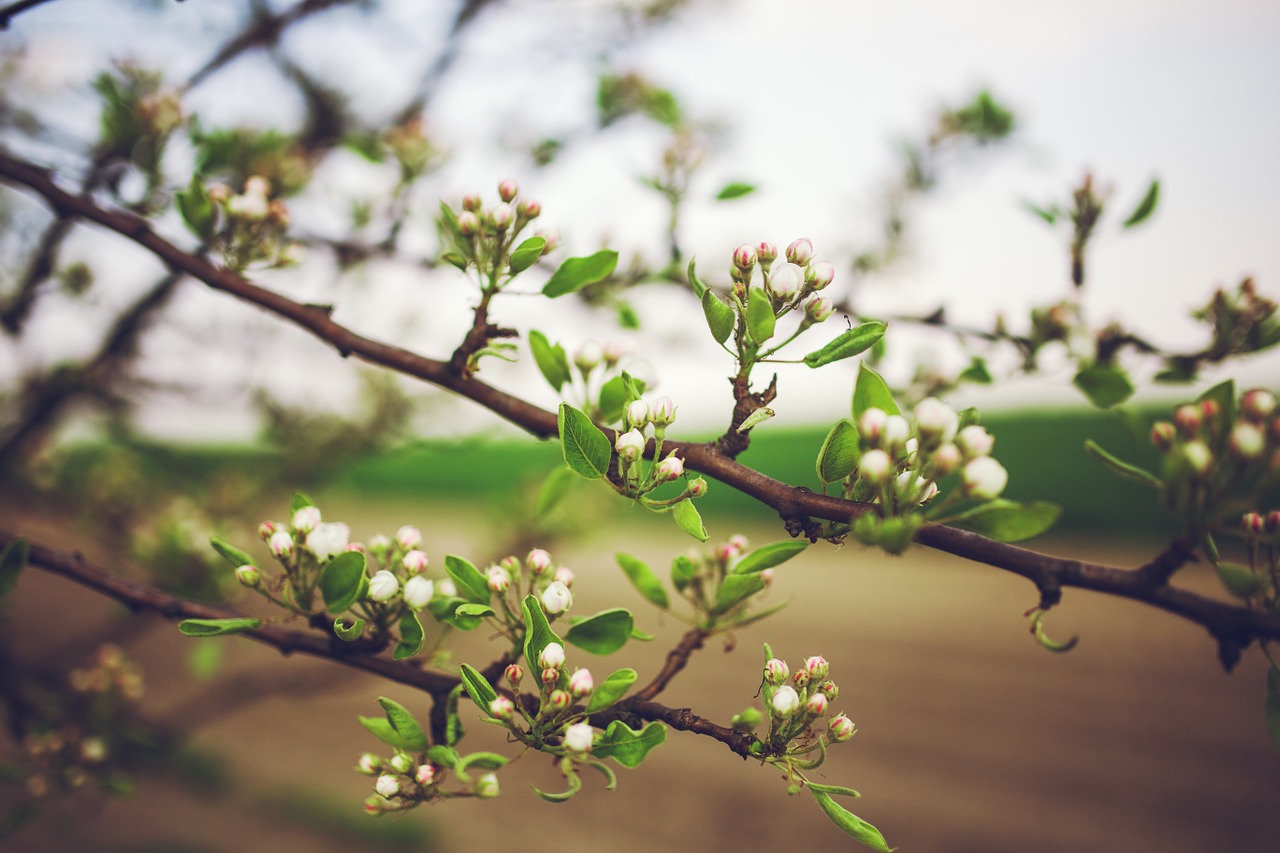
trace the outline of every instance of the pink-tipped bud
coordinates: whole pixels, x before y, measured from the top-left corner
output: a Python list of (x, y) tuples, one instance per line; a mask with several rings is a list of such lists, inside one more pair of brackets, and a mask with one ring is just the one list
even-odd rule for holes
[(815, 296), (806, 303), (805, 308), (805, 312), (808, 319), (814, 323), (819, 323), (824, 321), (830, 317), (834, 312), (834, 303), (828, 298)]
[(274, 556), (281, 558), (289, 556), (292, 552), (294, 548), (294, 543), (293, 538), (288, 531), (282, 530), (278, 530), (271, 535), (268, 544), (269, 549)]
[(467, 194), (462, 201), (462, 207), (464, 211), (473, 212), (478, 212), (482, 206), (482, 198), (477, 194)]
[(649, 417), (649, 404), (641, 399), (633, 400), (627, 407), (626, 412), (626, 417), (628, 425), (635, 429), (641, 429), (648, 423)]
[(419, 574), (427, 569), (429, 562), (429, 556), (423, 551), (416, 549), (406, 552), (401, 561), (406, 571), (413, 575)]
[(748, 547), (749, 541), (743, 534), (733, 534), (728, 540), (728, 544), (742, 553)]
[(235, 568), (235, 575), (237, 580), (243, 585), (250, 588), (257, 588), (261, 583), (262, 578), (260, 569), (252, 565), (243, 565)]
[(381, 768), (381, 758), (371, 753), (363, 753), (358, 760), (357, 771), (363, 774), (372, 776), (378, 774)]
[(509, 719), (514, 714), (515, 708), (514, 703), (509, 697), (499, 695), (490, 702), (488, 710), (491, 716), (501, 720)]
[(936, 442), (950, 442), (955, 436), (959, 426), (959, 416), (952, 408), (936, 398), (930, 397), (921, 401), (914, 410), (917, 431), (921, 442), (927, 445)]
[(683, 475), (684, 471), (683, 461), (679, 457), (673, 456), (668, 456), (658, 464), (656, 472), (659, 480), (668, 481), (672, 481), (677, 479)]
[(554, 581), (562, 584), (566, 587), (571, 588), (575, 580), (575, 576), (572, 570), (565, 566), (561, 566), (556, 569), (553, 576)]
[(551, 569), (552, 565), (552, 561), (551, 557), (547, 551), (539, 548), (534, 548), (528, 553), (525, 559), (525, 563), (534, 575), (542, 575)]
[(829, 670), (829, 663), (823, 656), (810, 656), (805, 663), (805, 669), (813, 679), (818, 680), (825, 678)]
[(819, 690), (828, 700), (833, 701), (839, 696), (839, 688), (833, 680), (828, 679), (821, 684)]
[(1246, 532), (1254, 535), (1258, 535), (1265, 532), (1266, 524), (1265, 518), (1258, 512), (1247, 512), (1242, 517), (1242, 526)]
[(758, 573), (762, 581), (764, 581), (766, 588), (771, 587), (775, 579), (775, 572), (773, 568), (767, 568), (762, 570)]
[(490, 591), (498, 594), (502, 594), (510, 587), (511, 579), (506, 570), (500, 566), (493, 566), (488, 569), (486, 576), (487, 584)]
[(1198, 433), (1203, 421), (1203, 415), (1201, 409), (1195, 405), (1187, 404), (1178, 407), (1174, 414), (1174, 423), (1178, 432), (1185, 438), (1192, 438)]
[(543, 668), (556, 669), (564, 665), (565, 660), (565, 655), (564, 648), (558, 643), (553, 642), (544, 647), (539, 656), (538, 662)]
[(537, 218), (541, 212), (541, 204), (535, 200), (527, 199), (521, 201), (517, 206), (517, 211), (520, 218), (527, 220), (531, 220)]
[(772, 271), (766, 283), (766, 292), (774, 299), (778, 301), (787, 301), (800, 292), (804, 285), (804, 271), (794, 263), (783, 263), (776, 266)]
[(798, 688), (804, 689), (809, 684), (811, 677), (807, 670), (801, 669), (793, 673), (792, 678)]
[(292, 517), (291, 524), (294, 530), (302, 532), (309, 532), (321, 523), (321, 517), (320, 510), (314, 506), (304, 506), (295, 511)]
[(963, 461), (962, 453), (956, 444), (948, 442), (935, 449), (931, 458), (932, 472), (935, 476), (944, 476), (956, 470)]
[(545, 241), (545, 247), (543, 253), (544, 257), (559, 247), (560, 243), (560, 236), (558, 230), (551, 228), (547, 229), (540, 229), (535, 232), (535, 236), (541, 236)]
[(587, 696), (594, 690), (594, 680), (589, 670), (581, 668), (575, 670), (569, 678), (569, 689), (575, 697), (580, 698)]
[(975, 424), (964, 427), (958, 432), (955, 439), (955, 443), (960, 449), (965, 457), (969, 459), (974, 459), (987, 456), (991, 453), (994, 447), (994, 437), (984, 428)]
[(845, 714), (841, 713), (829, 721), (829, 730), (834, 741), (839, 742), (843, 742), (849, 740), (855, 734), (856, 728), (854, 724)]
[(1277, 398), (1270, 392), (1263, 389), (1253, 389), (1245, 393), (1241, 400), (1241, 411), (1247, 417), (1253, 420), (1262, 421), (1271, 416), (1277, 406)]
[(554, 668), (546, 668), (541, 671), (540, 680), (545, 685), (553, 685), (559, 682), (560, 674), (559, 670)]
[(1234, 425), (1229, 436), (1228, 443), (1229, 450), (1239, 458), (1249, 460), (1255, 459), (1261, 456), (1266, 446), (1266, 438), (1262, 430), (1256, 424), (1242, 420)]
[(1172, 448), (1176, 440), (1177, 430), (1173, 423), (1166, 421), (1161, 421), (1153, 425), (1151, 435), (1152, 442), (1156, 448), (1162, 452), (1166, 452)]
[(590, 751), (594, 740), (594, 731), (590, 724), (584, 722), (571, 725), (565, 729), (563, 743), (566, 749), (578, 753), (585, 753)]
[(688, 486), (686, 490), (690, 498), (699, 498), (706, 494), (708, 486), (704, 478), (699, 477), (689, 482)]
[(435, 766), (430, 764), (422, 764), (417, 767), (414, 776), (415, 780), (420, 786), (427, 787), (431, 786), (435, 780), (436, 772)]
[(498, 188), (499, 196), (503, 202), (510, 202), (514, 200), (518, 193), (518, 185), (513, 179), (506, 179), (499, 183)]
[(829, 703), (827, 697), (819, 692), (811, 695), (805, 703), (805, 708), (808, 713), (815, 716), (821, 716), (826, 713)]
[(644, 450), (646, 440), (638, 430), (633, 429), (623, 433), (619, 434), (615, 443), (615, 448), (620, 459), (625, 462), (632, 462), (639, 458)]
[(1212, 399), (1205, 399), (1200, 402), (1200, 409), (1204, 416), (1208, 420), (1214, 420), (1221, 414), (1221, 408), (1217, 401)]
[(476, 234), (480, 229), (480, 220), (476, 213), (469, 211), (462, 211), (457, 218), (459, 232), (465, 237), (470, 237)]
[(548, 707), (552, 710), (557, 712), (568, 709), (572, 704), (572, 698), (568, 691), (560, 689), (554, 689), (549, 695), (547, 701)]
[(786, 257), (788, 262), (798, 265), (803, 266), (809, 263), (814, 258), (814, 249), (811, 241), (806, 238), (799, 238), (791, 243), (786, 250)]
[(823, 260), (812, 263), (806, 271), (806, 282), (813, 291), (822, 290), (831, 284), (835, 275), (835, 268), (831, 262)]
[(271, 537), (278, 529), (276, 523), (272, 521), (264, 521), (259, 525), (258, 532), (259, 538), (265, 542), (269, 541)]
[(513, 555), (508, 555), (500, 560), (498, 564), (500, 567), (507, 571), (509, 575), (513, 577), (519, 574), (521, 570), (521, 564), (519, 558)]
[(514, 215), (511, 206), (505, 202), (494, 206), (488, 213), (488, 219), (495, 230), (502, 231), (509, 227), (513, 221)]
[(890, 456), (883, 450), (876, 448), (868, 451), (862, 455), (858, 462), (858, 469), (859, 477), (874, 486), (883, 483), (887, 478), (893, 466)]
[(770, 684), (777, 685), (784, 683), (789, 676), (789, 669), (785, 661), (775, 658), (771, 658), (766, 664), (764, 668), (764, 677)]
[(748, 244), (742, 244), (733, 252), (733, 261), (735, 266), (740, 270), (747, 272), (751, 270), (756, 265), (758, 256), (756, 248)]
[(756, 247), (757, 253), (757, 257), (760, 263), (767, 266), (773, 262), (778, 256), (778, 251), (776, 246), (773, 242), (763, 241)]
[(406, 525), (399, 528), (395, 536), (397, 544), (403, 549), (408, 550), (415, 548), (423, 542), (422, 535), (420, 531), (416, 526)]
[(1280, 529), (1280, 510), (1272, 510), (1266, 514), (1265, 521), (1267, 532), (1275, 532)]
[(662, 427), (668, 426), (674, 422), (677, 407), (669, 397), (663, 396), (651, 401), (649, 409), (649, 419), (655, 426)]
[(774, 692), (770, 705), (772, 713), (779, 718), (787, 718), (793, 715), (800, 707), (800, 698), (795, 689), (788, 685), (783, 685)]
[(965, 494), (980, 500), (989, 500), (998, 497), (1003, 491), (1008, 481), (1008, 473), (1000, 463), (990, 456), (984, 456), (972, 460), (965, 465), (961, 474)]
[(882, 438), (888, 422), (888, 415), (884, 410), (873, 407), (865, 410), (859, 418), (858, 423), (858, 430), (860, 435), (867, 444), (872, 447), (878, 446)]
[(514, 686), (518, 685), (523, 678), (524, 674), (523, 668), (517, 664), (509, 664), (504, 671), (504, 676), (509, 683)]

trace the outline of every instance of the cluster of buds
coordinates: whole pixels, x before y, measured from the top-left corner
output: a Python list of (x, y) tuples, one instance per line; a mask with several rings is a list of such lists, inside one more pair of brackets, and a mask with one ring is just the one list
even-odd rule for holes
[[(487, 710), (491, 721), (507, 728), (517, 740), (572, 760), (584, 758), (590, 754), (596, 732), (586, 718), (584, 706), (595, 689), (595, 681), (589, 670), (581, 668), (568, 669), (564, 646), (552, 641), (541, 650), (537, 661), (530, 661), (530, 666), (536, 666), (538, 690), (537, 708), (533, 711), (502, 693), (490, 702)], [(525, 672), (519, 664), (510, 664), (504, 672), (504, 681), (514, 695), (518, 695)]]
[(114, 696), (126, 702), (138, 702), (144, 693), (144, 682), (140, 671), (136, 665), (126, 657), (122, 649), (114, 643), (105, 643), (97, 649), (91, 659), (89, 666), (71, 670), (68, 677), (71, 688), (78, 693), (96, 696)]
[[(624, 429), (618, 432), (615, 442), (620, 476), (624, 484), (623, 493), (630, 497), (639, 498), (646, 507), (660, 511), (673, 506), (683, 500), (701, 497), (706, 491), (706, 481), (700, 478), (687, 482), (682, 492), (676, 497), (660, 500), (643, 497), (658, 487), (685, 477), (684, 461), (673, 451), (662, 457), (663, 444), (667, 427), (674, 422), (677, 408), (670, 398), (663, 396), (650, 401), (636, 399), (625, 408), (623, 418)], [(643, 455), (651, 432), (654, 445), (653, 462), (646, 465)]]
[(513, 614), (520, 613), (522, 601), (531, 594), (537, 597), (550, 622), (567, 613), (573, 602), (572, 588), (574, 581), (574, 572), (566, 566), (557, 566), (548, 551), (535, 547), (522, 559), (513, 555), (507, 556), (483, 572), (492, 595), (496, 597), (502, 611), (502, 618), (514, 619)]
[[(676, 558), (671, 569), (671, 579), (676, 592), (690, 603), (696, 613), (698, 626), (709, 633), (734, 629), (735, 625), (757, 618), (750, 611), (759, 595), (771, 586), (774, 580), (774, 569), (768, 568), (743, 575), (735, 571), (747, 551), (748, 540), (740, 534), (735, 534), (723, 542)], [(756, 578), (751, 586), (743, 586), (744, 578)], [(726, 587), (725, 580), (732, 577), (739, 578)], [(733, 595), (726, 593), (727, 588), (735, 591)]]
[(498, 203), (486, 207), (479, 194), (468, 194), (463, 198), (460, 213), (445, 207), (445, 225), (453, 232), (456, 251), (447, 253), (444, 258), (462, 270), (473, 266), (482, 278), (482, 286), (487, 291), (496, 291), (543, 256), (555, 249), (559, 238), (552, 232), (539, 232), (521, 244), (516, 240), (527, 226), (541, 215), (541, 204), (533, 199), (520, 197), (517, 182), (507, 178), (498, 184)]
[(65, 793), (81, 788), (93, 777), (114, 783), (106, 786), (124, 789), (129, 784), (123, 777), (114, 776), (109, 764), (110, 750), (105, 739), (95, 735), (86, 735), (80, 727), (70, 722), (56, 728), (27, 734), (22, 739), (22, 769), (27, 794), (37, 798), (48, 796), (56, 791)]
[(437, 153), (436, 149), (425, 132), (422, 115), (416, 115), (402, 123), (394, 126), (383, 133), (380, 139), (382, 146), (389, 152), (400, 166), (402, 184), (409, 184), (424, 173)]
[(224, 184), (216, 183), (203, 187), (194, 177), (190, 189), (179, 194), (179, 207), (191, 230), (221, 253), (228, 269), (241, 272), (253, 265), (261, 264), (271, 267), (293, 266), (301, 259), (301, 245), (286, 238), (290, 219), (289, 211), (282, 198), (274, 197), (271, 181), (262, 175), (251, 175), (246, 179), (240, 194)]
[(776, 264), (778, 253), (776, 245), (770, 242), (762, 242), (757, 245), (743, 244), (734, 250), (730, 273), (735, 297), (745, 306), (757, 268), (760, 272), (761, 286), (776, 314), (781, 314), (805, 303), (805, 317), (802, 321), (802, 329), (831, 316), (833, 309), (831, 301), (815, 294), (831, 284), (835, 275), (834, 265), (830, 261), (816, 260), (812, 242), (806, 238), (798, 238), (785, 249), (785, 260)]
[(447, 790), (443, 787), (449, 777), (448, 769), (429, 760), (425, 754), (414, 754), (399, 751), (386, 758), (370, 753), (361, 754), (354, 769), (359, 773), (373, 778), (374, 793), (363, 802), (365, 813), (375, 816), (404, 811), (426, 803), (452, 798), (469, 796), (492, 798), (499, 795), (499, 783), (495, 773), (487, 773), (474, 780), (459, 772), (458, 781), (463, 783), (461, 788)]
[(839, 695), (839, 688), (829, 676), (829, 663), (821, 656), (808, 657), (803, 666), (792, 672), (784, 660), (770, 656), (764, 666), (761, 693), (771, 721), (768, 737), (758, 740), (760, 754), (774, 757), (803, 755), (828, 744), (847, 741), (853, 736), (856, 727), (844, 713), (828, 717), (830, 705)]

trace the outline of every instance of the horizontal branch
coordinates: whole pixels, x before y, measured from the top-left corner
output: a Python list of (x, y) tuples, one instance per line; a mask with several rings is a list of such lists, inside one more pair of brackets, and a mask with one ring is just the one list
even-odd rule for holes
[[(128, 212), (106, 210), (87, 198), (70, 194), (57, 186), (51, 172), (0, 151), (0, 179), (35, 190), (60, 215), (75, 216), (100, 225), (145, 247), (176, 272), (184, 273), (215, 289), (257, 306), (304, 329), (334, 347), (344, 357), (349, 356), (435, 384), (479, 404), (535, 436), (546, 439), (557, 436), (556, 415), (476, 379), (453, 371), (447, 362), (426, 357), (360, 335), (333, 321), (328, 311), (290, 300), (179, 248), (154, 232), (147, 221)], [(1280, 614), (1257, 612), (1169, 586), (1148, 570), (1126, 569), (1053, 556), (989, 539), (975, 533), (938, 525), (924, 526), (915, 539), (928, 547), (1015, 573), (1035, 583), (1047, 605), (1055, 602), (1062, 587), (1077, 587), (1136, 600), (1180, 616), (1206, 628), (1219, 643), (1219, 655), (1228, 668), (1254, 639), (1280, 640)], [(814, 518), (845, 523), (867, 509), (866, 505), (821, 494), (775, 480), (730, 458), (713, 443), (669, 441), (664, 445), (682, 455), (686, 469), (702, 472), (776, 510), (785, 519)]]

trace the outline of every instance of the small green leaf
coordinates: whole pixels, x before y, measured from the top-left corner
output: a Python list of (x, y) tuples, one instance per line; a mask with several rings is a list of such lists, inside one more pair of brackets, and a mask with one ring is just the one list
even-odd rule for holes
[(1218, 410), (1216, 421), (1216, 430), (1222, 433), (1228, 432), (1236, 417), (1236, 398), (1234, 380), (1226, 380), (1208, 389), (1197, 398), (1196, 402), (1201, 403), (1211, 400), (1217, 404)]
[(1078, 372), (1073, 380), (1073, 384), (1082, 391), (1094, 406), (1103, 409), (1110, 408), (1129, 399), (1135, 389), (1126, 372), (1117, 366), (1096, 364), (1085, 368)]
[(328, 612), (336, 614), (344, 612), (364, 597), (368, 584), (365, 555), (355, 551), (346, 551), (333, 558), (323, 569), (320, 578), (320, 590)]
[(757, 572), (748, 574), (729, 574), (722, 579), (718, 589), (712, 611), (717, 614), (726, 612), (747, 598), (764, 590), (768, 583)]
[(409, 748), (416, 751), (425, 750), (429, 744), (425, 731), (412, 714), (402, 705), (386, 697), (379, 697), (377, 701), (384, 711), (386, 719), (390, 726), (406, 744), (410, 744)]
[(861, 798), (860, 793), (854, 789), (842, 786), (828, 785), (809, 782), (808, 787), (815, 791), (834, 796), (843, 796), (855, 798)]
[(1017, 542), (1032, 538), (1045, 532), (1055, 524), (1061, 513), (1061, 508), (1054, 504), (1040, 501), (1023, 503), (1002, 499), (997, 499), (977, 506), (953, 518), (949, 523), (953, 526), (972, 531), (1001, 542)]
[(214, 550), (233, 566), (238, 567), (245, 565), (257, 565), (257, 563), (250, 555), (218, 537), (210, 537), (210, 543)]
[(1043, 625), (1045, 611), (1037, 608), (1029, 615), (1031, 633), (1036, 640), (1043, 648), (1056, 653), (1063, 653), (1068, 652), (1075, 648), (1079, 640), (1077, 635), (1066, 641), (1056, 641), (1049, 637), (1045, 631)]
[(773, 336), (775, 330), (776, 318), (771, 302), (762, 289), (758, 288), (750, 288), (748, 292), (747, 317), (747, 327), (752, 340), (758, 344), (762, 344)]
[(708, 534), (703, 524), (701, 517), (691, 499), (684, 499), (674, 506), (672, 513), (674, 520), (679, 528), (700, 541), (705, 542), (708, 538)]
[(291, 501), (291, 513), (295, 513), (301, 508), (309, 506), (316, 506), (313, 500), (306, 494), (300, 491), (295, 491), (292, 496)]
[[(465, 729), (458, 712), (458, 701), (464, 690), (464, 686), (460, 683), (449, 692), (445, 702), (445, 741), (450, 747), (460, 742), (465, 734)], [(430, 748), (427, 754), (429, 760), (441, 766), (452, 766), (440, 761), (436, 761), (430, 756), (434, 752), (446, 749), (446, 747), (437, 745)], [(456, 759), (456, 754), (450, 748), (449, 752), (453, 754), (453, 759)]]
[(1029, 200), (1023, 200), (1022, 204), (1025, 209), (1043, 220), (1050, 225), (1054, 224), (1061, 212), (1055, 204), (1045, 208), (1040, 207)]
[(673, 559), (671, 570), (671, 577), (673, 585), (678, 592), (682, 592), (691, 582), (697, 572), (697, 565), (689, 558), (685, 556), (679, 556)]
[(705, 288), (702, 294), (701, 299), (703, 311), (708, 327), (717, 343), (724, 344), (733, 331), (735, 323), (735, 315), (733, 309), (723, 303), (711, 289)]
[(699, 300), (703, 299), (704, 295), (709, 289), (697, 276), (695, 270), (696, 259), (691, 259), (687, 269), (689, 282), (694, 291), (695, 295)]
[(600, 390), (598, 406), (601, 422), (608, 424), (616, 423), (621, 420), (628, 401), (626, 385), (621, 375), (611, 378), (602, 385)]
[(333, 629), (336, 636), (340, 639), (347, 642), (354, 642), (360, 639), (365, 624), (363, 619), (355, 619), (353, 624), (348, 626), (342, 618), (338, 616), (333, 623)]
[(864, 845), (880, 853), (890, 853), (896, 848), (890, 848), (880, 832), (873, 826), (842, 807), (828, 793), (818, 790), (810, 784), (809, 789), (826, 816), (842, 831)]
[(959, 380), (972, 382), (978, 384), (992, 384), (993, 378), (987, 366), (985, 359), (979, 356), (974, 356), (971, 361), (969, 366), (962, 371), (958, 376)]
[(566, 403), (561, 403), (558, 414), (558, 429), (564, 459), (569, 468), (588, 479), (599, 479), (607, 472), (612, 453), (610, 440), (584, 413)]
[(619, 299), (615, 301), (615, 306), (618, 316), (618, 323), (621, 328), (636, 330), (641, 326), (640, 318), (634, 307), (628, 302)]
[(531, 785), (535, 794), (547, 802), (556, 803), (562, 803), (568, 801), (581, 790), (583, 784), (579, 773), (571, 767), (565, 773), (565, 777), (568, 787), (566, 791), (559, 793), (551, 793), (545, 792), (535, 786)]
[(770, 407), (760, 407), (754, 411), (737, 427), (736, 432), (741, 433), (747, 432), (764, 421), (776, 416), (776, 411)]
[(574, 292), (587, 285), (601, 281), (614, 273), (618, 260), (618, 252), (610, 250), (603, 250), (590, 256), (571, 258), (564, 261), (543, 287), (542, 292), (545, 296), (553, 298)]
[(446, 251), (441, 255), (441, 259), (458, 269), (465, 272), (469, 264), (467, 258), (459, 252), (451, 251)]
[(419, 748), (408, 741), (396, 731), (386, 717), (370, 717), (358, 716), (358, 720), (364, 728), (380, 740), (395, 748), (405, 750), (416, 750)]
[(845, 331), (823, 347), (804, 356), (804, 362), (812, 369), (862, 353), (877, 343), (884, 335), (887, 327), (885, 323), (878, 321), (871, 321)]
[(755, 191), (756, 186), (752, 184), (743, 182), (731, 182), (722, 187), (716, 196), (716, 200), (722, 201), (735, 199), (748, 195)]
[[(456, 750), (450, 746), (440, 745), (433, 745), (427, 749), (426, 754), (427, 761), (433, 764), (449, 769), (456, 767), (460, 759), (460, 757)], [(459, 688), (454, 688), (460, 690), (460, 685)]]
[(541, 519), (557, 505), (568, 491), (574, 479), (574, 472), (564, 466), (558, 466), (549, 473), (542, 485), (534, 505), (533, 513), (534, 519)]
[(526, 597), (522, 603), (526, 632), (524, 651), (526, 661), (530, 667), (537, 666), (541, 652), (551, 643), (563, 644), (559, 636), (552, 631), (538, 599), (531, 594)]
[(183, 635), (191, 637), (206, 637), (245, 632), (257, 629), (261, 624), (261, 620), (253, 618), (242, 617), (240, 618), (210, 619), (187, 619), (179, 623), (178, 629)]
[(461, 596), (470, 602), (480, 604), (487, 604), (491, 596), (487, 579), (474, 565), (465, 559), (454, 555), (445, 555), (445, 571), (454, 581)]
[(179, 211), (183, 220), (193, 234), (204, 241), (209, 241), (213, 236), (216, 223), (216, 208), (199, 178), (198, 174), (193, 174), (188, 189), (177, 193), (175, 199)]
[(526, 238), (511, 252), (509, 260), (509, 271), (514, 275), (526, 270), (540, 259), (544, 252), (546, 244), (545, 238), (538, 236)]
[(1121, 460), (1105, 450), (1092, 440), (1085, 440), (1084, 447), (1086, 451), (1093, 459), (1116, 475), (1158, 489), (1163, 488), (1164, 484), (1159, 478), (1144, 469)]
[(1140, 224), (1151, 216), (1158, 204), (1160, 192), (1160, 183), (1158, 179), (1154, 179), (1150, 184), (1146, 193), (1138, 205), (1123, 224), (1123, 228), (1128, 229)]
[(633, 614), (622, 608), (612, 608), (597, 613), (573, 624), (566, 633), (567, 641), (593, 654), (606, 655), (616, 652), (626, 643), (630, 636), (634, 622)]
[(791, 539), (775, 542), (758, 548), (743, 556), (733, 567), (733, 574), (744, 574), (755, 573), (782, 564), (803, 552), (811, 544), (805, 539)]
[(632, 376), (625, 370), (620, 373), (626, 392), (626, 400), (625, 405), (629, 405), (632, 402), (641, 398), (646, 387), (645, 382)]
[(406, 610), (402, 615), (399, 622), (399, 628), (400, 640), (393, 651), (393, 660), (401, 660), (415, 656), (420, 652), (424, 644), (425, 636), (422, 626), (416, 613), (411, 610)]
[(758, 709), (752, 706), (744, 709), (743, 711), (733, 715), (731, 719), (731, 725), (734, 730), (749, 733), (754, 731), (763, 720), (763, 713)]
[(491, 607), (487, 605), (476, 603), (465, 603), (458, 606), (454, 611), (454, 615), (458, 617), (467, 617), (482, 618), (496, 614), (496, 611)]
[(481, 711), (487, 714), (491, 703), (498, 697), (496, 691), (482, 674), (472, 666), (464, 663), (460, 666), (461, 682), (467, 694)]
[(1280, 751), (1280, 668), (1273, 664), (1268, 668), (1264, 704), (1264, 717), (1266, 730), (1275, 748)]
[(841, 482), (855, 470), (859, 457), (859, 437), (856, 427), (847, 420), (841, 420), (834, 425), (825, 438), (817, 458), (815, 467), (818, 478), (825, 485), (831, 483)]
[(863, 362), (859, 366), (859, 371), (854, 390), (852, 405), (853, 422), (857, 423), (862, 413), (871, 408), (878, 408), (890, 415), (901, 414), (885, 381), (878, 373)]
[(598, 758), (612, 758), (625, 767), (633, 768), (639, 765), (651, 750), (665, 741), (666, 727), (661, 723), (654, 721), (649, 722), (642, 731), (635, 731), (620, 720), (613, 720), (592, 747), (592, 754)]
[(563, 346), (556, 344), (552, 345), (543, 333), (533, 329), (528, 335), (530, 349), (536, 364), (543, 376), (558, 393), (564, 384), (570, 381), (571, 376), (569, 362)]
[(1214, 564), (1218, 575), (1224, 587), (1229, 593), (1237, 598), (1247, 601), (1264, 588), (1265, 579), (1252, 571), (1249, 567), (1239, 564), (1228, 562), (1219, 562)]
[(619, 552), (615, 554), (616, 561), (635, 589), (648, 601), (658, 607), (665, 609), (669, 608), (669, 600), (666, 590), (658, 576), (643, 562), (627, 554)]
[(597, 685), (592, 693), (586, 708), (586, 714), (593, 714), (606, 709), (621, 699), (636, 681), (639, 676), (634, 669), (622, 668), (612, 673), (601, 683)]
[(480, 751), (461, 756), (457, 761), (454, 769), (460, 773), (470, 768), (475, 768), (485, 770), (497, 770), (509, 763), (509, 759), (501, 754), (487, 751)]
[(0, 597), (7, 595), (15, 588), (20, 574), (28, 561), (28, 543), (23, 537), (16, 537), (9, 542), (0, 556)]

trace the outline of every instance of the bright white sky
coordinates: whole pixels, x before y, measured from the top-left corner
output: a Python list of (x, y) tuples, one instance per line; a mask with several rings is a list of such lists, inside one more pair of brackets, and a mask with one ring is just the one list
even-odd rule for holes
[[(1116, 191), (1091, 257), (1084, 307), (1094, 322), (1120, 318), (1161, 343), (1190, 348), (1203, 342), (1185, 316), (1217, 287), (1254, 275), (1264, 294), (1280, 295), (1280, 4), (1265, 0), (1020, 2), (711, 0), (680, 20), (618, 50), (615, 68), (640, 71), (677, 93), (691, 116), (720, 122), (730, 132), (694, 188), (706, 200), (728, 179), (754, 180), (761, 190), (740, 202), (689, 204), (684, 244), (713, 279), (739, 242), (807, 237), (840, 268), (876, 236), (877, 192), (894, 167), (893, 140), (921, 135), (929, 109), (988, 87), (1019, 115), (1017, 142), (954, 173), (943, 189), (916, 210), (909, 259), (874, 281), (864, 299), (878, 310), (929, 309), (945, 301), (955, 319), (986, 324), (1000, 310), (1022, 329), (1027, 310), (1067, 292), (1066, 237), (1023, 211), (1018, 201), (1062, 199), (1087, 167)], [(543, 203), (546, 221), (559, 227), (569, 253), (586, 254), (606, 239), (627, 258), (638, 250), (659, 261), (664, 210), (634, 179), (652, 169), (660, 135), (623, 127), (584, 142), (561, 163), (536, 172), (518, 152), (517, 143), (585, 122), (594, 99), (592, 25), (609, 20), (604, 2), (506, 2), (472, 31), (456, 74), (431, 107), (429, 127), (454, 157), (440, 193), (451, 199), (512, 176)], [(205, 58), (190, 49), (237, 20), (226, 4), (174, 4), (161, 21), (187, 36), (177, 47), (139, 28), (126, 3), (57, 3), (26, 14), (9, 31), (32, 46), (33, 75), (73, 80), (93, 73), (95, 53), (168, 57), (182, 76)], [(322, 70), (341, 62), (340, 80), (364, 94), (361, 109), (371, 115), (394, 104), (405, 80), (414, 82), (447, 16), (411, 0), (386, 3), (395, 24), (373, 35), (355, 14), (302, 28), (290, 44), (305, 66)], [(465, 325), (465, 287), (395, 270), (371, 268), (358, 286), (334, 293), (330, 274), (305, 269), (273, 283), (308, 300), (338, 299), (337, 319), (433, 355), (445, 354)], [(710, 428), (727, 420), (729, 363), (710, 344), (695, 303), (658, 292), (637, 294), (642, 319), (661, 341), (653, 366), (687, 423)], [(298, 390), (298, 376), (333, 382), (336, 358), (255, 317), (248, 318), (264, 336), (218, 369), (228, 388), (242, 382), (248, 364), (267, 384)], [(292, 121), (297, 106), (274, 92), (259, 63), (246, 59), (227, 73), (240, 94), (229, 101), (226, 88), (201, 90), (192, 106), (207, 115), (266, 123)], [(783, 372), (780, 421), (833, 420), (846, 413), (851, 370)], [(620, 336), (577, 311), (513, 297), (497, 320), (542, 327), (568, 345)], [(245, 322), (245, 308), (194, 290), (175, 307), (180, 329), (157, 342), (181, 366), (210, 342), (191, 337), (213, 312), (228, 322)], [(962, 397), (959, 404), (1079, 399), (1059, 376)], [(159, 430), (187, 434), (237, 428), (235, 419), (156, 409), (150, 420)], [(1154, 176), (1163, 182), (1162, 204), (1149, 225), (1121, 235), (1117, 227)], [(948, 358), (937, 337), (890, 333), (901, 359), (889, 371), (904, 370), (908, 356)], [(324, 176), (330, 197), (370, 191), (376, 180), (355, 166)], [(531, 379), (530, 368), (497, 366), (484, 375), (505, 388), (520, 389)], [(1275, 360), (1252, 366), (1250, 380), (1276, 385)], [(46, 318), (51, 340), (64, 340), (68, 315)], [(493, 419), (473, 412), (457, 424), (490, 425)], [(816, 348), (835, 329), (808, 334)], [(555, 405), (544, 385), (534, 400)]]

